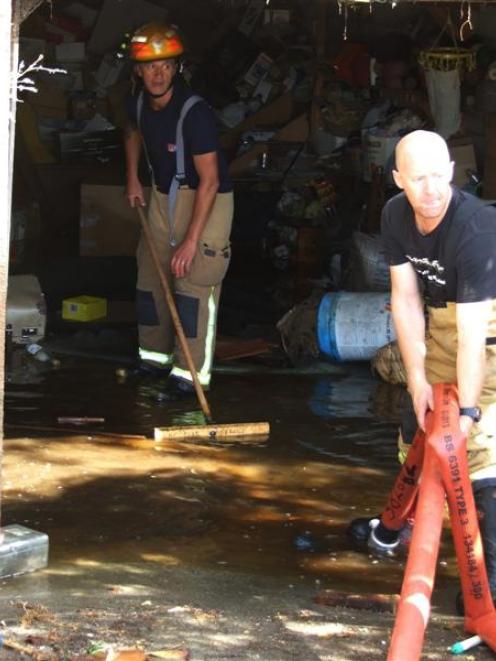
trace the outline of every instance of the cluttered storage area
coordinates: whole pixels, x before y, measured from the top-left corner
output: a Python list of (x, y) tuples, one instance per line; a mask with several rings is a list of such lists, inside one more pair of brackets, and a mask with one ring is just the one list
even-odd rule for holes
[[(394, 150), (401, 138), (419, 130), (441, 143), (453, 182), (475, 204), (496, 199), (496, 0), (17, 0), (13, 1), (12, 74), (17, 78), (6, 322), (2, 524), (14, 525), (14, 539), (0, 540), (0, 645), (36, 659), (383, 659), (398, 600), (405, 558), (392, 552), (411, 528), (424, 435), (418, 434), (391, 312), (391, 275), (380, 223), (384, 208), (399, 192)], [(434, 603), (428, 658), (444, 658), (452, 637), (464, 635), (452, 608), (460, 585), (452, 545), (440, 545), (442, 597)], [(369, 542), (384, 527), (379, 517), (393, 483), (404, 517), (375, 559)], [(472, 567), (481, 560), (481, 540), (464, 532), (462, 546), (474, 601), (483, 593)], [(431, 587), (409, 599), (418, 612), (403, 623), (427, 622), (434, 574), (415, 583)], [(452, 463), (451, 441), (441, 409), (443, 444), (454, 485), (464, 464)], [(416, 331), (424, 321), (420, 291), (409, 285), (408, 298)], [(401, 422), (399, 457), (406, 456), (405, 413), (411, 413), (412, 448), (398, 481), (398, 428)], [(487, 258), (476, 257), (478, 286), (495, 262), (488, 242), (479, 241)], [(459, 418), (482, 419), (472, 401), (456, 407), (453, 387), (448, 402)], [(445, 508), (444, 493), (437, 487), (434, 511), (440, 535)], [(23, 527), (28, 551), (5, 560)], [(459, 517), (468, 517), (463, 489), (449, 504)], [(436, 564), (437, 546), (424, 544), (422, 553)], [(465, 606), (467, 632), (476, 633), (470, 613)], [(446, 201), (452, 199), (449, 179), (444, 177)], [(394, 659), (418, 658), (409, 650)], [(441, 474), (433, 461), (430, 479)]]
[[(395, 337), (387, 310), (390, 282), (380, 238), (380, 217), (383, 204), (398, 191), (391, 177), (395, 145), (402, 136), (418, 128), (435, 130), (448, 141), (455, 167), (454, 183), (487, 199), (496, 196), (496, 45), (494, 41), (496, 11), (490, 2), (336, 2), (329, 0), (191, 0), (56, 0), (25, 2), (19, 27), (19, 57), (13, 202), (11, 220), (8, 329), (12, 347), (22, 346), (32, 358), (51, 337), (53, 345), (85, 351), (85, 341), (98, 350), (102, 327), (122, 331), (128, 356), (136, 349), (135, 328), (136, 249), (140, 231), (139, 216), (127, 201), (123, 135), (128, 120), (126, 101), (137, 81), (129, 54), (130, 35), (142, 24), (153, 21), (177, 25), (185, 46), (181, 76), (212, 108), (235, 195), (231, 264), (223, 285), (218, 322), (217, 359), (231, 360), (250, 355), (301, 366), (323, 358), (330, 361), (369, 360)], [(145, 162), (140, 167), (140, 179), (148, 192), (151, 181)], [(398, 361), (392, 346), (385, 359), (388, 373)]]

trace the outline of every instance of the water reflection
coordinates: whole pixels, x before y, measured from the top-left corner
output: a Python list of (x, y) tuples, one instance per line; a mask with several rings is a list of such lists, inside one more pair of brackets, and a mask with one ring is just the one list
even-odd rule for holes
[[(50, 534), (53, 571), (59, 562), (142, 562), (149, 558), (190, 566), (223, 564), (252, 572), (301, 576), (343, 589), (385, 591), (398, 589), (402, 568), (396, 563), (376, 564), (372, 559), (351, 549), (344, 531), (351, 518), (381, 509), (397, 470), (395, 443), (397, 425), (404, 401), (405, 390), (378, 382), (366, 369), (350, 370), (349, 376), (296, 376), (261, 374), (217, 375), (208, 397), (216, 423), (269, 421), (272, 432), (267, 442), (253, 445), (233, 444), (169, 443), (156, 452), (152, 428), (177, 425), (205, 424), (199, 407), (193, 400), (158, 406), (152, 397), (159, 385), (137, 380), (117, 381), (114, 367), (103, 364), (64, 360), (60, 370), (43, 373), (43, 383), (21, 388), (7, 383), (6, 422), (39, 426), (39, 432), (27, 439), (14, 427), (8, 427), (5, 453), (3, 514), (6, 522), (21, 522)], [(112, 432), (114, 437), (96, 436), (88, 429), (77, 429), (72, 436), (43, 432), (43, 426), (56, 427), (57, 416), (102, 416), (105, 420), (100, 432)], [(150, 440), (130, 447), (118, 434), (146, 434)]]
[(366, 373), (362, 373), (338, 380), (326, 377), (317, 379), (309, 403), (310, 409), (316, 415), (325, 419), (342, 418), (375, 418), (382, 421), (399, 423), (402, 414), (406, 409), (408, 397), (407, 391), (402, 386), (392, 386), (376, 379)]

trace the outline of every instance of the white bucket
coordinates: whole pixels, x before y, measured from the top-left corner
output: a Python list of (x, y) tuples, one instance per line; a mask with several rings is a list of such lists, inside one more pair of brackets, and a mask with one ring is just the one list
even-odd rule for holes
[(370, 360), (381, 347), (396, 339), (392, 318), (390, 304), (390, 293), (382, 293), (370, 292), (363, 293), (343, 292), (332, 292), (324, 295), (319, 306), (317, 321), (317, 330), (320, 351), (337, 361)]

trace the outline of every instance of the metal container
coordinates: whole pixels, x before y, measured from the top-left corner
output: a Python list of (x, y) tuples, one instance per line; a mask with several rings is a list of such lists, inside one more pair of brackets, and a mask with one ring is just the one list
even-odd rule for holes
[(47, 566), (48, 560), (48, 548), (49, 546), (47, 534), (38, 532), (17, 524), (12, 524), (0, 529), (0, 534), (3, 538), (0, 547), (0, 578), (4, 578), (21, 574), (32, 572)]
[(31, 344), (42, 340), (45, 334), (46, 322), (46, 304), (38, 279), (33, 275), (15, 275), (9, 277), (8, 284), (6, 319), (7, 330), (11, 335), (11, 342), (18, 344)]

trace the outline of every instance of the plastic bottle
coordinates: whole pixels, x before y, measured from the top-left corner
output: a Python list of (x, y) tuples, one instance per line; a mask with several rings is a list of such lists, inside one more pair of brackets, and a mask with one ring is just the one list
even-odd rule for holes
[(44, 350), (40, 344), (33, 343), (26, 346), (27, 352), (33, 356), (33, 358), (41, 362), (46, 362), (50, 361), (50, 357)]

